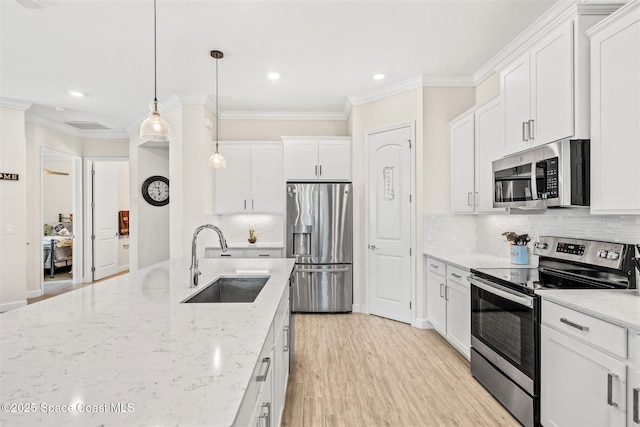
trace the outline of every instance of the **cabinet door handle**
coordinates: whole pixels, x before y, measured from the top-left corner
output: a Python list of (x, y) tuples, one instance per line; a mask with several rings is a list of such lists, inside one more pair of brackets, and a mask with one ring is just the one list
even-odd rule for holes
[(260, 382), (262, 382), (266, 381), (267, 376), (270, 366), (271, 361), (269, 357), (266, 357), (262, 359), (262, 364), (265, 365), (266, 363), (266, 368), (263, 374), (259, 375), (257, 375), (256, 380)]
[(318, 165), (316, 165), (315, 168), (315, 176), (318, 176)]
[(569, 320), (565, 318), (561, 318), (560, 321), (560, 322), (568, 325), (579, 330), (584, 331), (589, 331), (589, 327), (580, 325)]
[(319, 175), (322, 176), (322, 165), (319, 165)]
[(619, 378), (617, 374), (608, 373), (607, 390), (607, 404), (613, 407), (617, 407), (618, 405), (617, 403), (613, 402), (613, 379), (615, 378)]
[(462, 277), (462, 276), (455, 273), (451, 273), (452, 276), (456, 278), (461, 279)]
[(475, 192), (475, 201), (474, 205), (477, 206), (479, 205), (479, 201), (478, 192)]
[(244, 208), (246, 211), (247, 207), (247, 202), (245, 198), (244, 200)]
[(445, 286), (444, 284), (440, 284), (440, 297), (444, 297), (444, 286)]
[(528, 122), (522, 122), (522, 140), (526, 142), (530, 139), (528, 139), (529, 134), (529, 130), (527, 129), (529, 124)]
[(445, 300), (447, 301), (449, 300), (448, 295), (449, 291), (448, 293), (449, 286), (445, 286)]
[(468, 206), (472, 206), (473, 201), (472, 200), (472, 192), (468, 192)]
[(535, 139), (535, 131), (534, 122), (536, 122), (532, 119), (527, 123), (529, 123), (528, 128), (529, 126), (529, 139)]
[(290, 331), (289, 330), (289, 325), (285, 325), (287, 326), (284, 326), (283, 333), (286, 333), (286, 338), (284, 341), (285, 343), (283, 347), (283, 352), (288, 352), (289, 350), (289, 345), (290, 341), (289, 336)]
[(264, 425), (265, 427), (269, 427), (271, 425), (270, 420), (270, 402), (266, 402), (262, 404), (262, 408), (265, 409), (266, 407), (266, 413), (262, 413), (259, 417), (260, 420), (264, 420), (265, 421)]
[(251, 204), (251, 208), (252, 210), (256, 209), (254, 207), (254, 199), (252, 199)]
[(640, 416), (639, 412), (640, 400), (640, 388), (634, 388), (633, 391), (633, 422), (637, 424), (640, 424)]

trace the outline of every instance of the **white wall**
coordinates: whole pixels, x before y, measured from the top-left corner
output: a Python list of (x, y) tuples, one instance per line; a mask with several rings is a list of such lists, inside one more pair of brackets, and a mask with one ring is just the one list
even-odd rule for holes
[[(16, 173), (20, 176), (18, 181), (0, 181), (0, 312), (8, 310), (26, 304), (27, 242), (27, 178), (26, 140), (24, 122), (24, 110), (0, 107), (0, 172)], [(11, 227), (12, 231), (7, 234), (7, 227)]]
[(82, 155), (85, 157), (122, 157), (129, 158), (129, 139), (105, 139), (83, 138), (82, 141)]
[(346, 136), (350, 135), (350, 128), (345, 120), (255, 120), (221, 119), (219, 122), (220, 129), (219, 134), (219, 139), (227, 141), (279, 141), (282, 136)]
[[(72, 171), (72, 161), (49, 161), (45, 160), (43, 164), (43, 168), (58, 172), (64, 172), (70, 174), (68, 175), (42, 174), (43, 196), (43, 224), (56, 225), (59, 221), (60, 212), (64, 217), (68, 217), (73, 210), (72, 199), (73, 192), (71, 175)], [(65, 222), (70, 221), (65, 218)]]

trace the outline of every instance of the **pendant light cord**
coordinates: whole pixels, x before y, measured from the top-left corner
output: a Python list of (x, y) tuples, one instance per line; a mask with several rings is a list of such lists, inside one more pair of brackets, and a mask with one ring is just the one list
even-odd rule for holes
[(154, 101), (155, 105), (154, 107), (157, 112), (157, 27), (157, 22), (156, 0), (154, 0)]
[(219, 129), (218, 120), (219, 116), (218, 97), (218, 61), (219, 61), (216, 57), (216, 84), (215, 88), (216, 92), (216, 148), (215, 153), (219, 152), (218, 149), (218, 127)]

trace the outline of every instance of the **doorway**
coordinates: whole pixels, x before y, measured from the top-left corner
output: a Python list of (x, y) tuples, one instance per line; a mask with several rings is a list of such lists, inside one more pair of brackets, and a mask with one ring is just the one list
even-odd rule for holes
[(129, 158), (95, 158), (85, 160), (85, 204), (87, 235), (85, 239), (85, 244), (87, 256), (85, 262), (85, 282), (93, 282), (127, 272), (129, 267)]
[(48, 149), (42, 147), (41, 154), (41, 208), (40, 221), (42, 225), (41, 286), (42, 295), (57, 293), (61, 289), (72, 287), (82, 279), (82, 222), (80, 206), (81, 159), (77, 156)]
[(367, 291), (367, 299), (370, 313), (406, 323), (411, 323), (414, 317), (415, 309), (413, 302), (415, 298), (415, 204), (412, 200), (415, 193), (415, 130), (413, 122), (367, 132), (365, 139), (365, 280)]

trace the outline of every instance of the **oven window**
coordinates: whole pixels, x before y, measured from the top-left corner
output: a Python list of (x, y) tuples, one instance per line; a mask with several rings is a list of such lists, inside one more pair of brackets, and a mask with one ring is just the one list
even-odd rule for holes
[(478, 339), (509, 361), (522, 372), (533, 379), (536, 356), (536, 342), (537, 338), (535, 310), (501, 297), (472, 285), (472, 335)]

